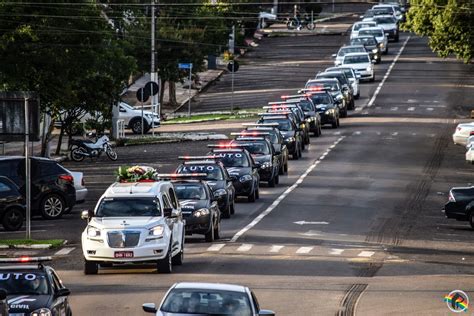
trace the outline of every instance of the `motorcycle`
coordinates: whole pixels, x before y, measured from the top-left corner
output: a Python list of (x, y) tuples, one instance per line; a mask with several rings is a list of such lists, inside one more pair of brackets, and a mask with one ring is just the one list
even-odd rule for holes
[[(105, 152), (108, 158), (113, 161), (117, 160), (118, 156), (115, 150), (111, 147), (109, 138), (105, 135), (97, 138), (95, 142), (91, 140), (72, 140), (71, 145), (70, 153), (71, 159), (77, 162), (83, 161), (85, 157), (93, 158), (96, 157), (100, 157), (103, 152)], [(86, 136), (95, 136), (90, 133)]]

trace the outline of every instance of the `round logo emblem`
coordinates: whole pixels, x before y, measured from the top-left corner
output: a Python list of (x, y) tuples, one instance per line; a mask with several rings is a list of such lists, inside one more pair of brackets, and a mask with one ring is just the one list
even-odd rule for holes
[(469, 305), (469, 300), (468, 295), (463, 291), (459, 290), (455, 290), (446, 295), (444, 299), (444, 300), (451, 311), (456, 313), (467, 312)]

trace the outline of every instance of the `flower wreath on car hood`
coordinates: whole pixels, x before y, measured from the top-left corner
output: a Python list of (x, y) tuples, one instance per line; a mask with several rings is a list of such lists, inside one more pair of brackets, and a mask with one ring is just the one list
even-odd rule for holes
[(158, 180), (158, 174), (155, 168), (147, 166), (134, 166), (130, 167), (126, 166), (120, 166), (116, 172), (117, 176), (117, 182), (153, 182)]

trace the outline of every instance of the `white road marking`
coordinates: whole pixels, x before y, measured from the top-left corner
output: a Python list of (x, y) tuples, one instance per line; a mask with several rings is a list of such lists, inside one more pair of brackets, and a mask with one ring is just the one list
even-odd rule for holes
[(390, 134), (393, 136), (397, 136), (398, 134), (398, 132), (394, 132)]
[(275, 253), (281, 252), (279, 251), (284, 248), (284, 246), (278, 245), (274, 245), (270, 248), (270, 252)]
[[(229, 242), (235, 242), (244, 234), (249, 230), (259, 223), (262, 219), (273, 211), (281, 202), (284, 198), (296, 188), (298, 187), (297, 182), (284, 191), (282, 195), (278, 198), (269, 206), (253, 220), (250, 223), (235, 234)], [(319, 161), (314, 161), (312, 165), (310, 165), (306, 171), (300, 176), (298, 180), (300, 179), (304, 180), (311, 171), (318, 165)], [(346, 136), (341, 136), (332, 144), (336, 145), (343, 140)], [(332, 149), (328, 149), (324, 155), (324, 156), (328, 154)], [(321, 160), (321, 156), (320, 158), (317, 160)]]
[(363, 251), (359, 253), (358, 256), (359, 257), (367, 257), (365, 258), (371, 257), (376, 253), (372, 251)]
[(53, 255), (58, 256), (63, 255), (67, 255), (77, 248), (73, 247), (67, 247), (65, 248), (64, 248), (58, 251)]
[(339, 135), (342, 133), (339, 131), (335, 132), (334, 131), (333, 135)]
[(242, 244), (241, 246), (237, 248), (237, 251), (242, 252), (246, 252), (250, 250), (251, 248), (252, 250), (253, 245), (251, 244)]
[(298, 254), (306, 254), (310, 252), (311, 252), (314, 247), (301, 247), (295, 252)]
[(410, 107), (406, 110), (410, 111), (414, 111), (415, 109), (415, 107)]
[(355, 135), (361, 135), (361, 131), (356, 131), (352, 134)]
[(208, 251), (216, 252), (221, 250), (225, 245), (226, 244), (214, 244), (210, 246), (207, 250)]
[(393, 111), (397, 111), (398, 109), (398, 107), (391, 107), (391, 109), (389, 110)]
[(416, 136), (418, 134), (416, 133), (412, 133), (412, 136)]
[(409, 99), (408, 98), (407, 103), (415, 103), (418, 101), (414, 99)]
[(305, 233), (299, 233), (300, 235), (305, 236), (311, 237), (314, 236), (321, 236), (321, 234), (320, 233), (313, 230), (311, 230)]
[(379, 137), (381, 134), (381, 132), (376, 132), (376, 133)]
[(394, 66), (395, 65), (404, 49), (410, 38), (410, 36), (409, 35), (401, 47), (399, 51), (392, 62), (382, 80), (379, 84), (372, 97), (369, 101), (367, 105), (367, 107), (371, 107), (374, 103), (376, 98), (385, 82), (390, 74)]
[(294, 222), (294, 224), (303, 225), (328, 225), (329, 223), (330, 222), (320, 221), (296, 221), (298, 222)]
[(431, 107), (426, 108), (427, 111), (431, 111), (435, 110)]
[(340, 249), (334, 248), (330, 250), (329, 254), (332, 255), (341, 255), (344, 251), (344, 249)]

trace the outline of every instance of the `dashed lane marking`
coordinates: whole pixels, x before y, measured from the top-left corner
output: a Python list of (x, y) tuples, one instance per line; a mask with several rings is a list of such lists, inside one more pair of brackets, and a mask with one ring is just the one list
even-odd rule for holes
[(277, 253), (281, 251), (284, 247), (285, 246), (278, 245), (274, 245), (270, 248), (270, 252), (273, 253)]
[(390, 134), (393, 136), (397, 136), (398, 134), (398, 132), (394, 132)]
[(217, 252), (221, 250), (225, 245), (226, 244), (214, 244), (210, 246), (207, 250), (213, 252)]
[(410, 111), (414, 111), (415, 109), (415, 107), (410, 107), (406, 110)]
[(396, 111), (400, 108), (396, 107), (391, 107), (390, 111), (391, 110), (392, 111)]
[(315, 247), (301, 247), (295, 252), (298, 254), (305, 254), (310, 253), (313, 249)]
[(76, 249), (75, 247), (65, 247), (67, 248), (63, 248), (55, 253), (54, 255), (57, 256), (62, 256), (67, 255)]
[(344, 249), (340, 249), (334, 248), (330, 250), (329, 254), (332, 255), (341, 255), (344, 251)]
[(431, 111), (435, 110), (431, 107), (426, 108), (427, 111)]
[(359, 253), (358, 256), (358, 257), (362, 257), (367, 258), (371, 257), (376, 253), (372, 251), (363, 251)]
[(251, 244), (242, 244), (241, 246), (237, 248), (237, 251), (240, 252), (246, 252), (252, 249), (253, 245)]

